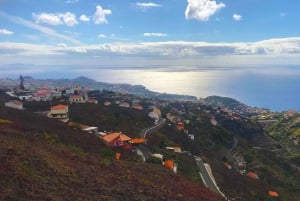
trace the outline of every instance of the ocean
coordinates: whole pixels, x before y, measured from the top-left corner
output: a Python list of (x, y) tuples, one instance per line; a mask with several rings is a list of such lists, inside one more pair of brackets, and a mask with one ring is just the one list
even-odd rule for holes
[[(22, 75), (25, 76), (31, 76), (35, 78), (74, 78), (78, 76), (85, 76), (101, 82), (114, 83), (123, 83), (143, 85), (150, 90), (159, 92), (163, 92), (176, 94), (191, 95), (202, 98), (212, 95), (216, 95), (234, 98), (246, 104), (251, 106), (268, 108), (274, 111), (280, 111), (293, 109), (300, 110), (300, 68), (296, 67), (252, 68), (190, 68), (186, 67), (162, 68), (158, 67), (140, 68), (126, 68), (122, 67), (116, 68), (101, 68), (95, 67), (91, 68), (75, 67), (69, 68), (54, 68), (36, 71), (32, 70)], [(5, 77), (5, 73), (0, 77)]]

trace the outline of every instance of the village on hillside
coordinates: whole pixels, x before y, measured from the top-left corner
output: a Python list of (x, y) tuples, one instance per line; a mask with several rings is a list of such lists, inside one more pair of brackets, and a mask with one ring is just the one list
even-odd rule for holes
[[(265, 172), (257, 170), (255, 164), (248, 158), (253, 156), (245, 155), (244, 150), (235, 148), (238, 146), (238, 137), (234, 138), (234, 142), (232, 146), (232, 134), (224, 131), (224, 127), (231, 132), (235, 132), (235, 127), (245, 125), (254, 124), (250, 122), (257, 122), (264, 126), (266, 124), (278, 121), (278, 113), (272, 112), (268, 110), (260, 110), (261, 112), (249, 117), (243, 115), (236, 110), (232, 110), (226, 107), (216, 106), (213, 107), (205, 103), (200, 98), (198, 102), (150, 99), (147, 99), (125, 93), (117, 93), (110, 91), (104, 91), (92, 89), (84, 86), (63, 86), (54, 88), (42, 86), (40, 87), (32, 87), (25, 84), (25, 80), (20, 76), (20, 84), (5, 92), (10, 98), (3, 104), (7, 107), (22, 110), (30, 110), (37, 114), (45, 116), (62, 122), (68, 126), (96, 136), (108, 147), (121, 149), (134, 152), (145, 161), (149, 161), (160, 164), (168, 168), (177, 173), (178, 169), (181, 171), (186, 168), (173, 153), (193, 155), (200, 154), (206, 168), (216, 184), (210, 164), (215, 154), (224, 155), (222, 163), (224, 168), (230, 171), (234, 171), (245, 177), (255, 180), (260, 180), (265, 177)], [(133, 115), (140, 114), (147, 114), (150, 123), (140, 127), (140, 131), (129, 131), (123, 130), (118, 127), (109, 127), (96, 123), (85, 123), (73, 115), (72, 110), (77, 110), (79, 116), (84, 114), (84, 108), (91, 107), (94, 105), (100, 107), (105, 111), (110, 111), (119, 118), (121, 114), (116, 111), (133, 113)], [(286, 111), (281, 116), (284, 120), (293, 119), (294, 125), (300, 122), (300, 114), (296, 111)], [(282, 151), (282, 148), (278, 149), (267, 143), (257, 145), (252, 147), (253, 150), (259, 150)], [(213, 154), (206, 151), (214, 148), (218, 140), (220, 144), (230, 150), (225, 154), (223, 150), (216, 150)], [(169, 136), (174, 142), (171, 142), (159, 134), (159, 129), (166, 130)], [(299, 144), (300, 138), (296, 130), (292, 140), (295, 146)], [(124, 156), (117, 150), (115, 156), (116, 160), (121, 160)], [(270, 188), (271, 196), (279, 197), (279, 193)], [(259, 136), (249, 141), (261, 140), (265, 136)], [(210, 130), (210, 132), (198, 129), (202, 127)], [(200, 136), (199, 133), (207, 136), (207, 139)], [(153, 147), (163, 148), (163, 152), (161, 149), (153, 149)], [(141, 122), (135, 122), (137, 126)], [(224, 136), (219, 136), (222, 132)], [(196, 161), (199, 159), (195, 157)]]

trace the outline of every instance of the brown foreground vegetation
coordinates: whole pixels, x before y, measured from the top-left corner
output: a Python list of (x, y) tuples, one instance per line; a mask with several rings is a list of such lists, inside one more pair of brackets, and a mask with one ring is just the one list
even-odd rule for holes
[(125, 158), (126, 153), (120, 157), (120, 161), (114, 159), (115, 150), (109, 149), (96, 137), (68, 127), (64, 124), (41, 116), (35, 115), (25, 111), (21, 112), (6, 108), (0, 108), (0, 118), (1, 120), (0, 127), (0, 200), (16, 200), (20, 201), (25, 200), (73, 200), (117, 200), (123, 201), (128, 200), (152, 200), (217, 201), (222, 201), (221, 197), (199, 184), (194, 183), (183, 177), (175, 174), (159, 165), (151, 164), (146, 164), (133, 160), (133, 156)]

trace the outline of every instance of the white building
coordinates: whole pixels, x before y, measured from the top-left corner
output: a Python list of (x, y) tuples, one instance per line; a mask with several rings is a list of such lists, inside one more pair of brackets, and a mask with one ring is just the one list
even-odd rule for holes
[(23, 110), (23, 103), (20, 101), (16, 100), (12, 100), (10, 101), (5, 103), (5, 106), (8, 107), (16, 109)]

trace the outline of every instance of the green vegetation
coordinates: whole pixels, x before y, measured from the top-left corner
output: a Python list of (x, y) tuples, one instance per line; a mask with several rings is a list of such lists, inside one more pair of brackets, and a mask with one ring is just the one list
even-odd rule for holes
[(106, 131), (110, 131), (114, 132), (116, 131), (120, 131), (132, 137), (139, 137), (139, 134), (142, 129), (149, 127), (153, 124), (153, 120), (148, 117), (147, 111), (141, 111), (135, 110), (131, 108), (123, 108), (116, 105), (106, 106), (102, 105), (105, 99), (99, 101), (99, 104), (95, 105), (96, 104), (75, 104), (71, 105), (70, 110), (70, 116), (73, 121), (82, 123), (83, 124), (93, 126), (98, 126), (99, 130)]
[(156, 157), (150, 156), (152, 157), (149, 157), (146, 161), (147, 163), (160, 164), (161, 165), (162, 164), (162, 160)]
[(44, 137), (46, 141), (50, 144), (54, 144), (59, 143), (60, 139), (59, 141), (59, 136), (57, 135), (48, 134), (45, 130), (44, 132)]
[(292, 133), (292, 137), (299, 137), (300, 135), (300, 128), (296, 128)]
[(4, 119), (0, 119), (0, 124), (2, 124), (13, 123), (11, 121)]

